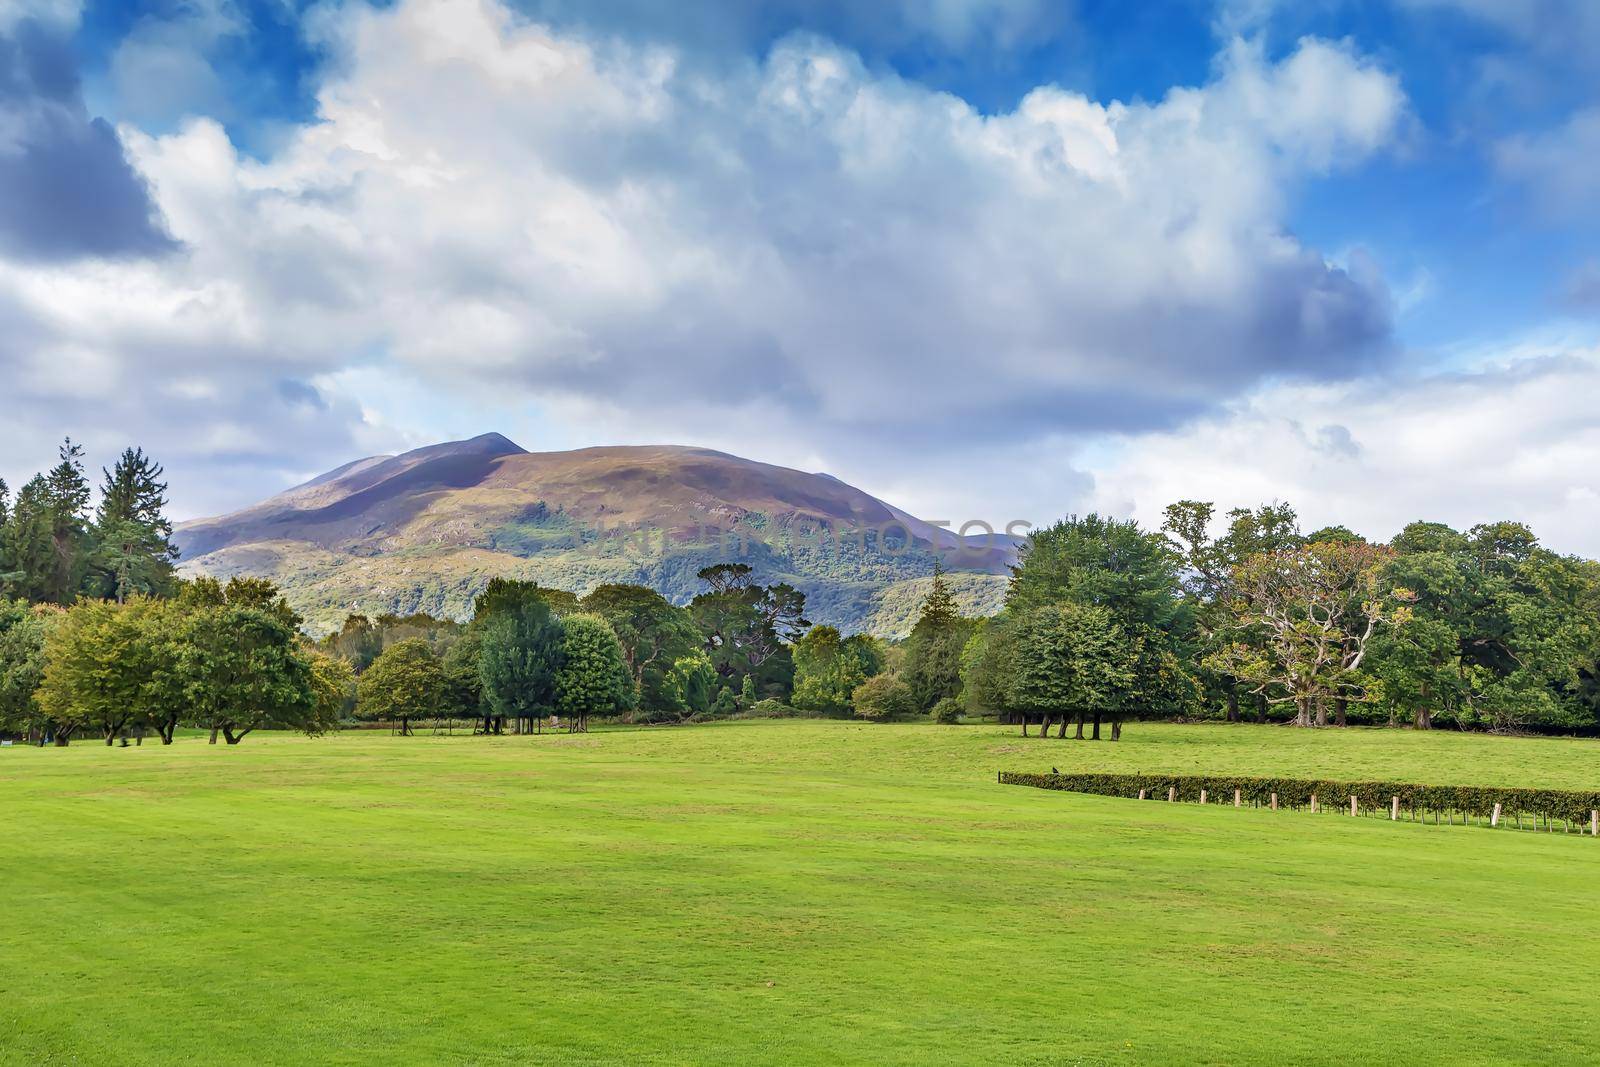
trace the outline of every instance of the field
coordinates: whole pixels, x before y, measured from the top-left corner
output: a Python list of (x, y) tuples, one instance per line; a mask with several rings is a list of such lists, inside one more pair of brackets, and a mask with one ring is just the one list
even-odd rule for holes
[(1096, 798), (995, 785), (995, 770), (1099, 769), (1313, 775), (1592, 788), (1600, 777), (1600, 742), (1377, 731), (1131, 724), (1118, 744), (1032, 739), (996, 728), (777, 722), (500, 739), (352, 734), (316, 740), (257, 734), (235, 749), (185, 739), (171, 747), (0, 750), (0, 903), (0, 1062), (912, 1063), (1567, 1063), (1595, 1060), (1592, 983), (1600, 962), (1600, 843), (1588, 838)]

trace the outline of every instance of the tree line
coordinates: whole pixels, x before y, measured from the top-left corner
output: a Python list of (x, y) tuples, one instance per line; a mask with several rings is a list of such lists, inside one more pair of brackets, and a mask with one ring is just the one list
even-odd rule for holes
[(1122, 718), (1206, 716), (1319, 726), (1361, 723), (1496, 730), (1591, 731), (1600, 721), (1600, 564), (1544, 549), (1528, 526), (1513, 522), (1488, 523), (1460, 532), (1440, 523), (1412, 522), (1387, 544), (1373, 543), (1338, 525), (1302, 534), (1293, 508), (1281, 503), (1219, 515), (1208, 502), (1184, 501), (1169, 506), (1160, 530), (1094, 515), (1070, 518), (1034, 534), (1023, 550), (1001, 614), (980, 623), (962, 653), (962, 696), (968, 710), (994, 712), (1045, 728), (1068, 712), (1080, 724), (1110, 719), (1114, 737)]
[(53, 469), (28, 481), (14, 499), (0, 481), (0, 732), (62, 744), (75, 733), (169, 740), (184, 725), (231, 743), (264, 726), (319, 733), (350, 719), (392, 723), (404, 735), (420, 720), (471, 720), (482, 733), (522, 732), (553, 716), (578, 731), (600, 716), (653, 724), (747, 715), (808, 714), (883, 719), (996, 717), (1058, 737), (1118, 737), (1126, 720), (1207, 716), (1316, 726), (1357, 722), (1496, 729), (1588, 730), (1600, 723), (1600, 564), (1547, 551), (1525, 525), (1500, 521), (1461, 532), (1437, 523), (1413, 522), (1386, 544), (1371, 543), (1340, 526), (1302, 534), (1294, 509), (1282, 503), (1218, 514), (1209, 502), (1174, 503), (1157, 531), (1099, 515), (1075, 516), (1034, 532), (1022, 549), (999, 614), (982, 620), (962, 616), (939, 566), (908, 637), (894, 642), (809, 623), (804, 593), (785, 583), (761, 584), (742, 562), (700, 569), (701, 591), (683, 606), (642, 585), (602, 584), (584, 595), (496, 577), (485, 585), (465, 622), (420, 615), (350, 615), (340, 630), (314, 641), (274, 585), (257, 578), (179, 580), (160, 464), (131, 448), (104, 475), (95, 508), (80, 449), (67, 440)]

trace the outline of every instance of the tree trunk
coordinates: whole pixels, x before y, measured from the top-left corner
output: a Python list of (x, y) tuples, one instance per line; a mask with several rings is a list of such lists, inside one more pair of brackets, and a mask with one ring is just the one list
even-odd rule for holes
[(1059, 738), (1066, 738), (1067, 718), (1066, 714), (1063, 714), (1060, 721), (1057, 736)]
[(1296, 707), (1296, 716), (1293, 724), (1299, 727), (1310, 727), (1310, 710), (1308, 702), (1304, 697), (1297, 697), (1295, 701)]
[(173, 739), (177, 722), (176, 718), (172, 718), (163, 723), (157, 723), (157, 729), (162, 741), (163, 745), (169, 745), (173, 743)]
[(1432, 722), (1431, 709), (1423, 705), (1416, 710), (1414, 723), (1415, 729), (1424, 730), (1432, 729)]
[(1268, 703), (1264, 694), (1256, 694), (1257, 714), (1257, 722), (1263, 724), (1268, 723)]
[(1084, 739), (1083, 727), (1084, 725), (1084, 718), (1081, 711), (1076, 714), (1076, 724), (1075, 739), (1080, 740)]
[(1229, 683), (1226, 698), (1226, 722), (1235, 723), (1240, 722), (1240, 713), (1237, 689), (1235, 683)]
[(1336, 716), (1336, 726), (1343, 728), (1348, 726), (1348, 699), (1342, 696), (1337, 699), (1335, 704)]
[(215, 726), (213, 726), (210, 731), (209, 744), (214, 745), (217, 743), (219, 728)]
[(58, 730), (53, 736), (52, 742), (54, 747), (68, 747), (70, 740), (70, 733)]
[(107, 747), (112, 747), (116, 738), (117, 730), (113, 727), (106, 727), (104, 730), (104, 742)]
[(1122, 724), (1122, 719), (1116, 719), (1112, 721), (1111, 732), (1110, 740), (1114, 741), (1119, 741)]
[(1026, 711), (1018, 716), (1021, 722), (1022, 736), (1025, 737), (1029, 736), (1028, 733), (1028, 719)]
[(246, 737), (252, 729), (248, 728), (236, 734), (232, 732), (231, 725), (224, 725), (222, 728), (226, 744), (231, 745), (236, 745)]
[(411, 736), (411, 730), (409, 724), (409, 716), (403, 715), (401, 721), (401, 736)]
[(1093, 715), (1091, 739), (1098, 741), (1100, 739), (1101, 717), (1101, 713), (1097, 711)]
[(1316, 703), (1315, 722), (1316, 726), (1320, 728), (1328, 726), (1327, 710), (1326, 701), (1319, 699)]

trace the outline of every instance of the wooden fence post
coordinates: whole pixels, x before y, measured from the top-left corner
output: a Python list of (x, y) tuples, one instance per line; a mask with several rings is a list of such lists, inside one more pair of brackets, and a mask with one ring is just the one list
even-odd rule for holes
[(1175, 786), (1170, 786), (1168, 792), (1168, 802), (1176, 802), (1176, 795), (1177, 791)]
[(1495, 803), (1491, 817), (1491, 828), (1497, 827), (1501, 814), (1501, 803)]
[(1310, 813), (1315, 814), (1317, 811), (1317, 801), (1316, 794), (1310, 794)]
[(1270, 795), (1270, 809), (1276, 811), (1278, 807), (1278, 796), (1276, 792), (1272, 792)]
[(1398, 796), (1392, 796), (1391, 813), (1391, 821), (1397, 821), (1399, 814), (1399, 800)]
[(1358, 808), (1357, 799), (1354, 795), (1350, 795), (1350, 815), (1353, 817), (1357, 815)]
[(1234, 791), (1234, 805), (1237, 809), (1242, 806), (1241, 799), (1241, 790), (1237, 788)]
[(1208, 791), (1202, 787), (1200, 794), (1199, 803), (1203, 805), (1207, 803)]

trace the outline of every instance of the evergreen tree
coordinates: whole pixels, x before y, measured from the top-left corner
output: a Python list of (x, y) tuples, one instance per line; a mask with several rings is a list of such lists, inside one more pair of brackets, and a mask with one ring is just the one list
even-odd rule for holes
[(170, 594), (177, 551), (171, 542), (172, 525), (165, 515), (167, 485), (162, 480), (163, 468), (139, 449), (125, 449), (112, 471), (102, 469), (104, 480), (92, 534), (96, 547), (94, 593), (123, 601), (131, 594), (158, 595)]
[(39, 593), (37, 599), (60, 604), (72, 603), (82, 585), (89, 563), (88, 504), (92, 490), (84, 474), (82, 448), (67, 438), (59, 449), (59, 463), (44, 477), (42, 517), (47, 530), (50, 555), (36, 577)]
[[(485, 732), (502, 732), (505, 718), (514, 718), (520, 728), (525, 721), (549, 715), (555, 706), (557, 673), (563, 664), (563, 621), (554, 617), (533, 583), (506, 583), (497, 591), (473, 626), (480, 631), (479, 671), (484, 695), (492, 713), (485, 720)], [(480, 597), (480, 609), (485, 608), (484, 597)]]
[(903, 678), (909, 688), (918, 711), (927, 712), (942, 698), (959, 698), (961, 691), (961, 654), (973, 631), (973, 621), (960, 616), (943, 574), (942, 568), (936, 561), (932, 587), (924, 602), (919, 618), (906, 642), (906, 654)]

